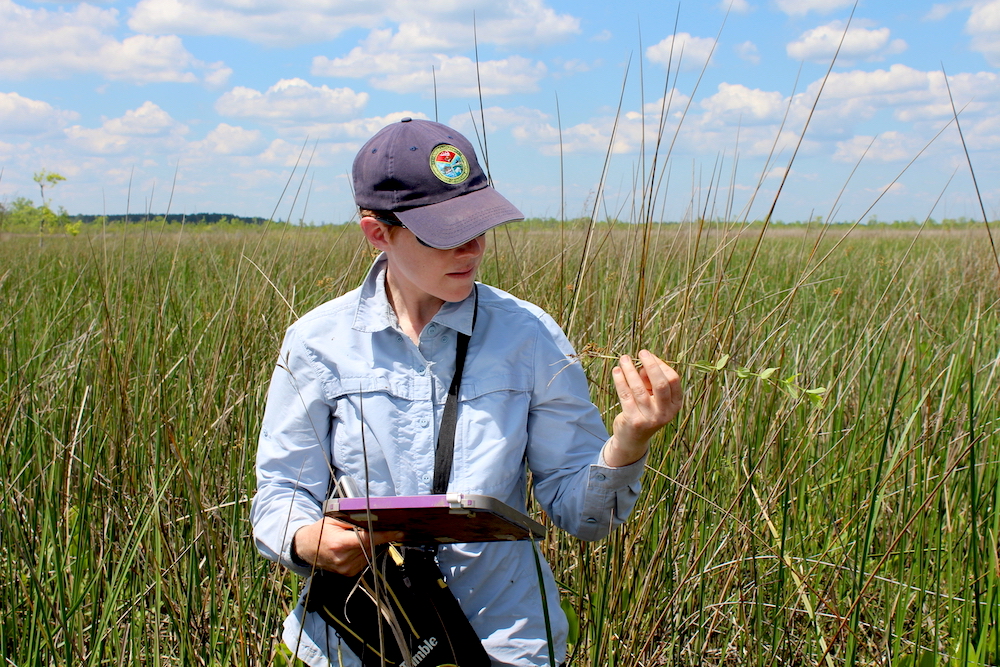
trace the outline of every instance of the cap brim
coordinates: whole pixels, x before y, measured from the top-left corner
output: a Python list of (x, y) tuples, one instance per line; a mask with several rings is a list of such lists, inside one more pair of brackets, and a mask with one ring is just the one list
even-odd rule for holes
[(523, 214), (492, 187), (488, 186), (475, 191), (437, 203), (401, 211), (395, 211), (395, 215), (421, 240), (435, 248), (448, 249), (457, 247), (479, 236), (495, 226), (508, 222), (525, 219)]

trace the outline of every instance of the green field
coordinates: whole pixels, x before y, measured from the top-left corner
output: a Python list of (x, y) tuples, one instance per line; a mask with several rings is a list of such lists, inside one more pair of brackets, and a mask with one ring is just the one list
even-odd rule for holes
[[(893, 230), (818, 226), (733, 228), (722, 225), (596, 226), (588, 238), (586, 227), (520, 226), (495, 232), (481, 278), (547, 308), (569, 332), (591, 379), (594, 399), (610, 421), (615, 411), (608, 357), (646, 347), (676, 362), (685, 384), (686, 408), (655, 442), (640, 501), (630, 522), (605, 542), (587, 545), (554, 531), (543, 546), (580, 630), (571, 649), (572, 665), (963, 665), (1000, 663), (998, 387), (1000, 273), (985, 230), (972, 228)], [(285, 662), (275, 637), (300, 582), (257, 555), (247, 521), (257, 432), (266, 389), (283, 331), (298, 315), (359, 283), (372, 258), (355, 226), (304, 229), (275, 225), (248, 231), (171, 230), (138, 224), (130, 231), (86, 230), (78, 236), (0, 235), (0, 435), (0, 652), (8, 665), (259, 665)]]

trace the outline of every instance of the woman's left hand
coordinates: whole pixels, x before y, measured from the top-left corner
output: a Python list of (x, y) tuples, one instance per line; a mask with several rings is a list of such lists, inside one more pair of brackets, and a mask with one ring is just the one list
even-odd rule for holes
[(643, 367), (637, 369), (629, 355), (622, 356), (613, 371), (615, 385), (622, 409), (613, 421), (613, 437), (604, 450), (604, 460), (609, 466), (619, 467), (638, 461), (647, 451), (650, 438), (661, 428), (672, 420), (680, 410), (683, 399), (679, 375), (661, 359), (645, 349), (638, 354)]

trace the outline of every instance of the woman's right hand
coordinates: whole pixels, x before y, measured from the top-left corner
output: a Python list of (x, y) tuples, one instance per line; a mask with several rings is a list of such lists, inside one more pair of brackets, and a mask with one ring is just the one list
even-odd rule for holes
[(302, 561), (317, 568), (334, 572), (347, 576), (354, 576), (361, 572), (368, 564), (372, 548), (383, 543), (403, 540), (403, 533), (395, 531), (367, 531), (329, 517), (325, 517), (313, 524), (300, 528), (293, 538), (293, 553)]

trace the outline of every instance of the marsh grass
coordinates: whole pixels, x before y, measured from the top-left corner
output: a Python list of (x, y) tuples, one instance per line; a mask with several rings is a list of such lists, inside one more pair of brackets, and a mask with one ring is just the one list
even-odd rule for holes
[[(481, 279), (544, 306), (564, 325), (575, 308), (574, 342), (592, 384), (594, 400), (609, 420), (615, 412), (608, 356), (648, 348), (680, 362), (687, 409), (653, 444), (640, 501), (630, 522), (601, 544), (581, 543), (554, 530), (542, 545), (580, 629), (570, 650), (574, 665), (983, 664), (1000, 661), (998, 566), (997, 360), (1000, 349), (995, 263), (986, 235), (973, 229), (893, 232), (823, 226), (767, 230), (723, 224), (518, 227), (494, 236)], [(267, 384), (284, 329), (298, 315), (358, 284), (371, 258), (355, 228), (298, 229), (276, 224), (259, 231), (193, 234), (140, 225), (134, 230), (39, 239), (9, 235), (0, 244), (0, 333), (6, 341), (0, 360), (0, 471), (0, 652), (9, 664), (258, 665), (285, 661), (277, 641), (281, 621), (296, 598), (297, 579), (256, 555), (247, 522), (256, 437)], [(772, 367), (800, 387), (827, 387), (818, 404), (751, 375)], [(587, 269), (571, 284), (563, 281), (577, 273), (588, 234)], [(644, 274), (644, 301), (633, 298), (638, 270)], [(724, 355), (732, 357), (723, 369), (704, 369)]]

